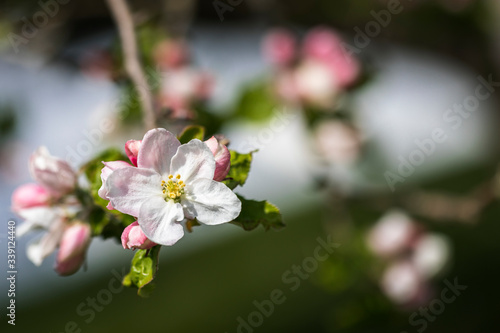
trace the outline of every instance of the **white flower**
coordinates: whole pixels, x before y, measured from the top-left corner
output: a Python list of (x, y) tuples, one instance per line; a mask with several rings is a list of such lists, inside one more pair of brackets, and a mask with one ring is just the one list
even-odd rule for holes
[(17, 212), (26, 221), (17, 229), (17, 236), (21, 237), (29, 231), (36, 229), (44, 229), (48, 231), (39, 239), (29, 244), (27, 250), (27, 256), (36, 266), (40, 266), (43, 260), (53, 252), (54, 252), (59, 245), (69, 218), (82, 208), (78, 204), (71, 206), (47, 206), (24, 209)]
[(164, 129), (154, 129), (147, 132), (142, 142), (138, 157), (137, 167), (127, 167), (115, 170), (106, 180), (107, 196), (113, 207), (117, 210), (135, 217), (147, 238), (156, 243), (163, 245), (173, 245), (185, 234), (181, 222), (185, 219), (196, 219), (201, 223), (209, 225), (215, 225), (232, 221), (238, 216), (241, 210), (241, 203), (235, 194), (224, 184), (213, 180), (216, 166), (214, 156), (206, 144), (198, 140), (193, 140), (186, 144), (181, 145), (174, 135)]

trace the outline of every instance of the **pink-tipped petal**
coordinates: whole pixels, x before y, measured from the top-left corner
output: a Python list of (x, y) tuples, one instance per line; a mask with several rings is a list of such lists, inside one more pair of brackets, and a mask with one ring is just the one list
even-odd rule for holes
[(176, 153), (180, 145), (180, 143), (174, 135), (165, 129), (160, 128), (156, 129), (152, 129), (146, 133), (142, 141), (141, 148), (138, 155), (138, 167), (153, 170), (162, 175), (168, 175), (170, 172), (170, 162), (172, 158)]

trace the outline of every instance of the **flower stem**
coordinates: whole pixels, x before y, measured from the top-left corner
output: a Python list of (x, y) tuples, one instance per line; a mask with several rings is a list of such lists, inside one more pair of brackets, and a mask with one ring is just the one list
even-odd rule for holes
[(111, 11), (117, 26), (121, 41), (125, 68), (136, 89), (141, 101), (144, 115), (144, 124), (147, 130), (151, 129), (156, 127), (156, 118), (153, 106), (153, 100), (152, 95), (139, 59), (138, 51), (132, 16), (129, 8), (125, 0), (106, 0)]

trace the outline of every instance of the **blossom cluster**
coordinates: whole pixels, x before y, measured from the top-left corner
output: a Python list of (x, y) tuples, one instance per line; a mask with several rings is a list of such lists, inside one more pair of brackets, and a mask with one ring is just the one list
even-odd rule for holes
[[(102, 185), (97, 194), (109, 202), (105, 208), (135, 217), (136, 221), (124, 228), (121, 235), (122, 246), (126, 249), (148, 249), (157, 245), (174, 245), (184, 234), (184, 226), (189, 220), (208, 225), (215, 225), (232, 221), (241, 213), (241, 202), (231, 189), (222, 182), (229, 172), (231, 155), (227, 147), (213, 137), (203, 142), (195, 139), (183, 144), (171, 133), (164, 129), (159, 128), (148, 131), (142, 140), (129, 140), (125, 145), (125, 152), (130, 161), (104, 161), (100, 174)], [(29, 165), (32, 176), (37, 182), (23, 185), (15, 190), (12, 197), (12, 210), (25, 220), (18, 230), (18, 235), (22, 236), (31, 230), (41, 228), (48, 231), (41, 239), (29, 245), (27, 252), (28, 257), (35, 265), (41, 265), (42, 260), (58, 249), (55, 269), (61, 276), (75, 273), (84, 264), (86, 252), (92, 238), (91, 214), (97, 207), (93, 200), (89, 203), (90, 193), (78, 185), (77, 175), (67, 162), (49, 154), (45, 147), (40, 147), (31, 157)]]
[(396, 303), (408, 307), (416, 307), (428, 301), (431, 294), (431, 280), (441, 272), (449, 260), (450, 252), (449, 244), (446, 238), (438, 234), (428, 232), (419, 224), (414, 222), (405, 212), (394, 210), (385, 214), (370, 230), (367, 237), (368, 248), (379, 258), (387, 264), (381, 279), (381, 288), (388, 297)]
[(193, 104), (207, 100), (210, 96), (212, 92), (214, 83), (210, 74), (204, 71), (199, 70), (190, 64), (189, 50), (184, 40), (167, 39), (159, 43), (155, 47), (153, 56), (156, 64), (161, 73), (161, 79), (157, 102), (158, 106), (171, 112), (170, 118), (177, 119), (193, 119), (195, 115)]
[(294, 35), (285, 29), (278, 29), (271, 32), (266, 36), (263, 42), (263, 52), (270, 63), (274, 65), (277, 71), (274, 84), (278, 96), (288, 103), (294, 105), (309, 105), (331, 111), (335, 106), (337, 98), (341, 92), (351, 86), (358, 78), (360, 71), (360, 65), (357, 59), (345, 50), (342, 45), (342, 39), (336, 32), (328, 28), (319, 27), (312, 30), (305, 36), (300, 49)]
[(50, 155), (46, 147), (40, 147), (32, 155), (29, 162), (30, 172), (36, 182), (23, 185), (17, 188), (12, 195), (12, 210), (26, 221), (17, 230), (18, 236), (22, 236), (29, 231), (37, 229), (43, 229), (47, 231), (40, 239), (28, 245), (27, 257), (37, 266), (41, 265), (43, 260), (58, 248), (55, 269), (60, 275), (69, 275), (75, 273), (84, 262), (86, 251), (91, 241), (91, 229), (89, 224), (81, 221), (78, 216), (82, 209), (82, 205), (77, 199), (75, 195), (77, 188), (77, 175), (67, 162)]

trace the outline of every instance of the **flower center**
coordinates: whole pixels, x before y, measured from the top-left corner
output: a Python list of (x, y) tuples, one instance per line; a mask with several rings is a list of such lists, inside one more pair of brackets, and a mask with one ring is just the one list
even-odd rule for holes
[(168, 176), (168, 180), (166, 183), (163, 179), (161, 185), (162, 185), (164, 197), (166, 201), (171, 200), (175, 202), (180, 202), (180, 199), (184, 192), (185, 183), (181, 179), (181, 177), (178, 173), (176, 176), (170, 175)]

